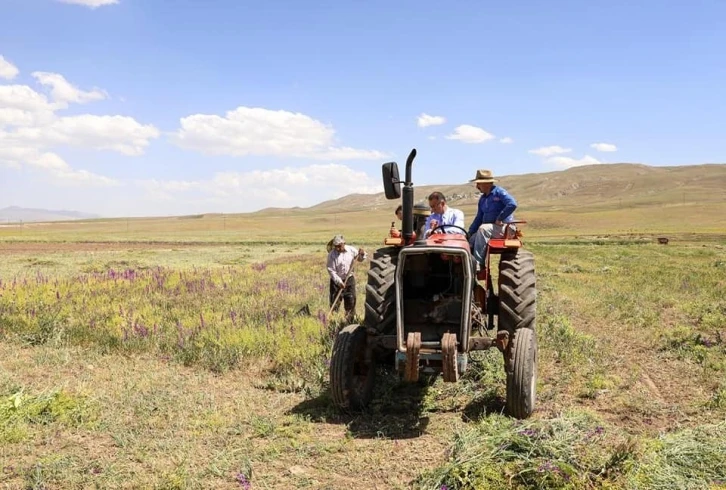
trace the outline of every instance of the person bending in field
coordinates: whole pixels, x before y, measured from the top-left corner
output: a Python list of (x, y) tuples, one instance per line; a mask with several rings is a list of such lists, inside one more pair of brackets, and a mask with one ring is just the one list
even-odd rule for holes
[[(491, 170), (478, 170), (474, 179), (469, 181), (476, 183), (476, 187), (481, 193), (478, 203), (477, 213), (469, 228), (470, 242), (474, 258), (480, 265), (484, 265), (488, 243), (491, 238), (500, 238), (504, 236), (505, 223), (514, 221), (513, 211), (517, 208), (517, 201), (503, 188), (494, 184), (497, 180), (493, 176)], [(509, 225), (509, 233), (514, 233), (515, 229), (514, 225)]]
[(340, 299), (337, 294), (343, 289), (342, 295), (347, 322), (351, 322), (355, 313), (356, 299), (355, 277), (352, 273), (353, 264), (355, 260), (362, 262), (367, 256), (366, 252), (362, 248), (358, 249), (354, 247), (347, 245), (342, 235), (336, 235), (332, 241), (332, 248), (328, 254), (327, 263), (327, 270), (330, 276), (329, 293), (330, 305), (334, 311), (338, 311), (340, 304)]

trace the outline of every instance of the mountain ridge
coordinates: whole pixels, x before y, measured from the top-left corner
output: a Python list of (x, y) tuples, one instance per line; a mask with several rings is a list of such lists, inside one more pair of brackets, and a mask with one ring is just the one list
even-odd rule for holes
[[(691, 194), (685, 197), (691, 201), (698, 200), (705, 203), (726, 201), (726, 164), (715, 163), (679, 166), (653, 166), (637, 163), (614, 163), (579, 166), (567, 169), (547, 172), (497, 176), (498, 184), (507, 190), (517, 199), (520, 209), (535, 208), (541, 209), (566, 207), (595, 206), (626, 202), (630, 204), (666, 204), (669, 198), (683, 198), (682, 193)], [(473, 183), (428, 185), (414, 186), (414, 198), (416, 202), (425, 201), (425, 197), (435, 190), (443, 192), (452, 206), (475, 206), (480, 196)], [(376, 194), (349, 194), (340, 198), (322, 202), (304, 209), (314, 211), (377, 209), (382, 206), (392, 206), (395, 201), (388, 201), (381, 192)], [(415, 184), (415, 164), (412, 178)]]
[(0, 221), (19, 222), (40, 222), (63, 221), (90, 219), (97, 219), (102, 217), (95, 214), (71, 210), (52, 210), (40, 208), (28, 208), (17, 206), (10, 206), (0, 209)]

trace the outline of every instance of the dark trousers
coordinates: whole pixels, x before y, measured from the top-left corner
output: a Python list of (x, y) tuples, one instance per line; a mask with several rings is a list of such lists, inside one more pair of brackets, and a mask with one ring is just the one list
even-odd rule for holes
[[(355, 279), (353, 275), (350, 275), (341, 296), (344, 304), (344, 310), (349, 317), (352, 317), (354, 313), (356, 304)], [(341, 287), (335, 284), (331, 279), (329, 284), (330, 292), (329, 302), (330, 300), (330, 306), (332, 306), (341, 288)], [(341, 300), (339, 298), (333, 311), (337, 311), (339, 308)]]

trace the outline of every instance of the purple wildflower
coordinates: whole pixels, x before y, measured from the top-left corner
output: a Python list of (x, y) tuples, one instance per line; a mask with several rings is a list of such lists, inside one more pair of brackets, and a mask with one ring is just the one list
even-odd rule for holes
[(250, 490), (251, 488), (251, 483), (243, 473), (238, 473), (235, 478), (236, 480), (244, 490)]
[(550, 472), (558, 472), (560, 471), (558, 466), (554, 465), (551, 461), (547, 460), (539, 466), (537, 470), (539, 473)]
[(593, 430), (591, 431), (586, 435), (585, 440), (588, 440), (595, 437), (599, 436), (603, 434), (605, 430), (602, 426), (598, 426)]
[(526, 429), (518, 432), (519, 435), (522, 435), (528, 437), (534, 437), (538, 435), (537, 431), (534, 429)]
[(321, 310), (319, 310), (317, 316), (318, 319), (326, 329), (328, 325), (327, 316), (325, 312)]
[(141, 324), (137, 320), (134, 325), (134, 331), (137, 336), (142, 338), (146, 338), (149, 334), (149, 332), (148, 328)]

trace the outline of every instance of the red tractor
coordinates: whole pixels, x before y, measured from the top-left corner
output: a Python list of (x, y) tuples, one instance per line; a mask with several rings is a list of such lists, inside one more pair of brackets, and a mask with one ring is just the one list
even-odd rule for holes
[[(471, 254), (468, 231), (451, 225), (437, 227), (426, 239), (422, 236), (423, 213), (414, 214), (411, 168), (416, 154), (415, 148), (406, 161), (406, 181), (400, 181), (397, 163), (385, 163), (382, 169), (385, 194), (388, 199), (400, 199), (402, 183), (403, 228), (401, 233), (392, 232), (371, 260), (367, 280), (364, 325), (350, 324), (339, 332), (334, 343), (330, 367), (330, 379), (333, 402), (342, 410), (364, 409), (372, 397), (377, 363), (388, 359), (407, 382), (416, 382), (421, 374), (443, 374), (444, 382), (456, 382), (467, 369), (470, 352), (496, 347), (503, 353), (506, 376), (506, 410), (516, 418), (528, 418), (535, 409), (538, 347), (535, 328), (536, 306), (536, 280), (533, 254), (522, 248), (521, 231), (505, 230), (505, 238), (492, 238), (488, 244), (485, 265), (479, 270)], [(498, 293), (494, 291), (490, 265), (495, 256), (499, 256)], [(456, 233), (445, 233), (453, 228)]]

